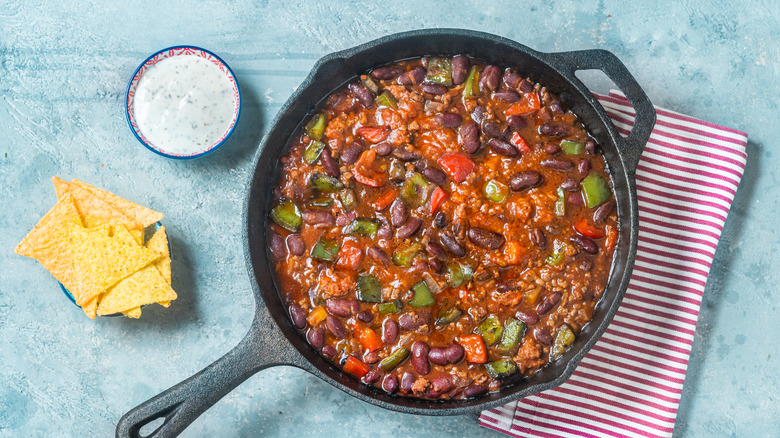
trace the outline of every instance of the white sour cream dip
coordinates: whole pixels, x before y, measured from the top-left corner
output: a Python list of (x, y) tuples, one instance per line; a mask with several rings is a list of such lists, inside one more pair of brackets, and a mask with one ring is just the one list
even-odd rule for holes
[(211, 62), (197, 55), (180, 55), (163, 59), (152, 66), (143, 74), (136, 88), (134, 100), (134, 116), (139, 129), (149, 143), (164, 152), (183, 155), (191, 155), (208, 150), (226, 134), (233, 119), (236, 102), (233, 92), (233, 87), (226, 74)]

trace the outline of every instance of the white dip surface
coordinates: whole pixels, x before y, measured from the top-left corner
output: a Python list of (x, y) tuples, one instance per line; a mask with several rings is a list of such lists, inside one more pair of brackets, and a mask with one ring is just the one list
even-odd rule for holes
[(233, 117), (235, 102), (232, 86), (227, 76), (216, 65), (201, 57), (194, 55), (181, 55), (163, 59), (148, 69), (141, 78), (137, 86), (134, 101), (134, 110), (136, 122), (141, 132), (152, 145), (168, 153), (187, 155), (205, 151), (213, 145), (226, 133)]

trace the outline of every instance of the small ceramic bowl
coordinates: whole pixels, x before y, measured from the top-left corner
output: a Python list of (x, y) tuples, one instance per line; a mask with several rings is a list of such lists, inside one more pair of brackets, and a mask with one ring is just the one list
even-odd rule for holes
[[(201, 157), (218, 149), (231, 135), (239, 119), (241, 107), (241, 95), (238, 83), (233, 72), (225, 62), (212, 52), (198, 47), (181, 45), (163, 49), (151, 55), (136, 69), (127, 87), (125, 105), (127, 122), (136, 138), (148, 149), (162, 156), (175, 159), (191, 159)], [(147, 70), (164, 59), (184, 55), (193, 55), (201, 57), (214, 64), (226, 75), (232, 86), (233, 108), (232, 120), (223, 134), (217, 141), (203, 149), (189, 154), (181, 154), (169, 152), (149, 141), (141, 131), (136, 120), (134, 101), (137, 87), (142, 77)]]

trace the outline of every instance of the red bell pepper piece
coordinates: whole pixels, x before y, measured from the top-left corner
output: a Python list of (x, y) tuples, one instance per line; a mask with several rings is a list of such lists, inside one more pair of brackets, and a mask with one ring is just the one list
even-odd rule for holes
[(509, 142), (518, 149), (522, 153), (531, 153), (532, 151), (525, 139), (518, 132), (514, 132)]
[(432, 216), (436, 211), (443, 203), (447, 198), (447, 194), (441, 187), (437, 187), (433, 192), (431, 198), (430, 212), (431, 212)]
[(338, 259), (336, 265), (337, 268), (343, 268), (349, 270), (356, 270), (362, 260), (363, 254), (361, 248), (351, 241), (345, 241), (342, 245), (337, 255)]
[(610, 225), (606, 225), (606, 232), (605, 247), (607, 252), (611, 253), (614, 249), (617, 242), (618, 234), (616, 229)]
[(376, 151), (369, 149), (363, 152), (355, 164), (353, 174), (356, 180), (361, 183), (375, 188), (382, 187), (385, 183), (385, 182), (381, 175), (377, 174), (371, 168), (376, 160)]
[(579, 221), (574, 224), (574, 229), (581, 234), (590, 238), (597, 239), (603, 238), (605, 235), (605, 231), (596, 227), (592, 225), (587, 222), (586, 218), (582, 217)]
[(463, 182), (472, 172), (475, 166), (474, 161), (466, 155), (461, 153), (453, 153), (449, 154), (445, 154), (439, 158), (438, 162), (455, 182)]
[(505, 112), (506, 116), (523, 115), (528, 114), (541, 108), (541, 104), (540, 99), (537, 93), (533, 92), (525, 95), (523, 99), (510, 106)]
[(477, 334), (456, 337), (456, 341), (464, 348), (467, 361), (471, 363), (487, 363), (487, 351), (482, 336)]
[(373, 203), (374, 208), (378, 211), (381, 211), (385, 209), (396, 199), (397, 195), (397, 189), (390, 189), (390, 190), (379, 196)]
[(376, 127), (361, 127), (356, 129), (355, 133), (361, 136), (367, 140), (372, 143), (378, 143), (386, 139), (390, 132), (390, 126), (378, 126)]
[(375, 351), (383, 347), (383, 343), (381, 339), (374, 330), (369, 327), (364, 326), (360, 325), (356, 325), (354, 329), (355, 334), (364, 350), (371, 351)]
[(369, 370), (369, 368), (366, 364), (352, 356), (349, 356), (343, 366), (343, 370), (359, 378), (361, 378), (367, 374)]

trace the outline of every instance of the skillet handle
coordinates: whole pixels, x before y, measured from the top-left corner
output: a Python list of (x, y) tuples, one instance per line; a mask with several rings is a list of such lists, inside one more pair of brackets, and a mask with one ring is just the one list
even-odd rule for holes
[[(257, 316), (247, 334), (238, 345), (226, 354), (193, 376), (172, 387), (129, 411), (119, 421), (116, 429), (116, 438), (141, 438), (140, 430), (144, 426), (163, 417), (164, 422), (155, 430), (142, 438), (167, 438), (177, 436), (199, 416), (236, 387), (258, 371), (275, 365), (283, 365), (283, 355), (269, 350), (269, 346), (262, 342), (274, 334), (260, 333), (268, 330), (267, 326), (258, 320)], [(270, 350), (278, 350), (278, 346), (270, 346)], [(263, 323), (274, 325), (270, 320)]]
[(643, 150), (649, 138), (656, 121), (656, 113), (653, 105), (643, 90), (622, 62), (613, 54), (607, 50), (597, 49), (578, 51), (549, 53), (549, 59), (557, 64), (559, 70), (569, 80), (576, 83), (583, 84), (574, 73), (579, 70), (597, 69), (604, 72), (626, 96), (633, 107), (636, 115), (633, 127), (628, 137), (617, 136), (626, 169), (634, 175)]

